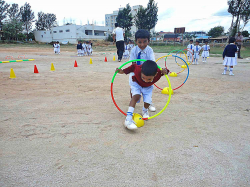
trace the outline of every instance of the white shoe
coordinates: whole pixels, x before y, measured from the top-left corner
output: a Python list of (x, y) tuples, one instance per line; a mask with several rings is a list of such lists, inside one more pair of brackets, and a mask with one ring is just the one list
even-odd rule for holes
[(156, 110), (155, 106), (154, 106), (152, 102), (149, 107), (149, 109), (151, 112), (155, 112)]
[(233, 72), (231, 70), (229, 74), (230, 76), (234, 76)]
[(134, 130), (137, 129), (137, 126), (136, 126), (134, 121), (133, 120), (129, 121), (130, 120), (125, 120), (124, 125), (124, 126), (130, 130)]
[(149, 118), (149, 114), (147, 110), (146, 112), (142, 112), (143, 116), (143, 118)]
[(224, 73), (223, 71), (222, 75), (226, 75), (226, 71), (224, 69)]

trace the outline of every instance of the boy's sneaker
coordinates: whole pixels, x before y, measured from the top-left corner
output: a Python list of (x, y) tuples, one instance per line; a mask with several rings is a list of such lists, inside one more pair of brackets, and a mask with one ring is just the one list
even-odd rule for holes
[(222, 74), (222, 75), (226, 75), (226, 71), (224, 70)]
[(230, 76), (234, 76), (233, 72), (231, 70), (229, 74)]
[(142, 112), (143, 118), (149, 118), (149, 114), (147, 110), (146, 112)]
[(155, 112), (156, 110), (155, 106), (154, 106), (152, 102), (149, 107), (149, 109), (151, 112)]
[(137, 126), (136, 126), (134, 121), (132, 120), (125, 120), (124, 125), (124, 126), (130, 130), (134, 130), (137, 129)]

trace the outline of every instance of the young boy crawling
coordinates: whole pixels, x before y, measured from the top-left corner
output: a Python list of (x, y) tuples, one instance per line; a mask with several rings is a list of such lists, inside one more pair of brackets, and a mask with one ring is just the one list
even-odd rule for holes
[(134, 110), (136, 104), (140, 99), (141, 95), (143, 96), (144, 106), (142, 110), (143, 119), (144, 118), (148, 118), (149, 116), (148, 110), (149, 106), (152, 101), (152, 92), (154, 87), (153, 84), (157, 82), (164, 74), (168, 74), (170, 70), (163, 68), (165, 69), (160, 70), (157, 66), (156, 62), (149, 60), (147, 60), (141, 65), (132, 64), (131, 66), (122, 70), (117, 68), (116, 71), (120, 74), (128, 74), (132, 72), (134, 72), (134, 76), (132, 78), (132, 83), (130, 83), (131, 90), (132, 96), (131, 100), (129, 104), (129, 108), (127, 114), (124, 125), (129, 129), (132, 130), (137, 129), (137, 127), (135, 123), (132, 119)]

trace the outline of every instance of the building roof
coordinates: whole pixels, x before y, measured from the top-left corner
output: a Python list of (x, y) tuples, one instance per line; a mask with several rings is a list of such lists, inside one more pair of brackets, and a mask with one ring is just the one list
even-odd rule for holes
[(229, 37), (227, 36), (220, 36), (215, 38), (211, 38), (209, 39), (216, 40), (227, 39)]
[(209, 36), (200, 36), (196, 37), (196, 39), (209, 39), (211, 37)]

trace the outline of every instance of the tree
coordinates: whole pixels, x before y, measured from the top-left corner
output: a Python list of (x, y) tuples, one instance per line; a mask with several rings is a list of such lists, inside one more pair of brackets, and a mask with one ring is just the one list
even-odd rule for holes
[(212, 38), (217, 37), (222, 35), (224, 31), (224, 27), (220, 26), (216, 26), (216, 27), (210, 29), (208, 33), (208, 36), (211, 36)]
[(49, 29), (48, 30), (52, 28), (56, 21), (56, 16), (57, 15), (48, 13), (46, 14), (42, 12), (39, 12), (38, 15), (38, 19), (35, 24), (36, 25), (36, 29), (39, 30), (45, 30)]
[(249, 37), (249, 35), (250, 35), (248, 31), (244, 30), (246, 31), (242, 31), (243, 38), (244, 37)]
[(126, 38), (131, 35), (130, 31), (133, 24), (132, 20), (133, 18), (131, 11), (131, 8), (129, 4), (127, 4), (125, 8), (121, 10), (119, 10), (118, 15), (116, 18), (116, 22), (120, 25), (119, 26), (125, 29), (125, 38)]
[[(243, 25), (242, 29), (244, 29), (245, 26), (248, 22), (250, 18), (250, 0), (228, 0), (228, 6), (229, 4), (228, 11), (231, 15), (232, 13), (232, 20), (231, 25), (229, 30), (230, 32), (230, 36), (235, 36), (236, 32), (240, 30), (240, 25), (242, 20), (243, 21)], [(236, 20), (233, 19), (237, 18), (236, 19)]]
[(150, 29), (154, 28), (158, 20), (158, 14), (157, 16), (158, 11), (157, 2), (156, 4), (154, 0), (149, 0), (149, 1), (146, 8), (143, 8), (141, 5), (140, 7), (134, 18), (135, 20), (135, 24), (138, 29), (145, 29), (149, 31), (150, 31)]
[(18, 4), (13, 3), (10, 8), (9, 8), (7, 12), (10, 19), (11, 20), (20, 20), (21, 19), (21, 15)]
[(28, 38), (29, 31), (32, 29), (32, 22), (34, 22), (34, 17), (35, 19), (34, 13), (31, 9), (31, 5), (30, 7), (29, 3), (26, 2), (20, 9), (21, 15), (21, 21), (23, 22), (26, 32)]
[(5, 2), (4, 0), (0, 0), (0, 24), (1, 26), (3, 21), (7, 16), (7, 11), (10, 5)]
[(23, 23), (16, 20), (11, 20), (13, 21), (6, 22), (3, 26), (3, 30), (4, 38), (8, 39), (9, 40), (13, 40), (18, 39), (18, 34), (22, 32), (23, 28)]

